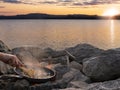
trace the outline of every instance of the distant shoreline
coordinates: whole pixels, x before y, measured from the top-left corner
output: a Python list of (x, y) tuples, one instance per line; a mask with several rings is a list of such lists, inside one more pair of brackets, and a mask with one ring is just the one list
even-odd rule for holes
[(112, 17), (108, 17), (95, 15), (91, 15), (77, 14), (63, 15), (54, 15), (48, 14), (34, 13), (30, 13), (32, 14), (20, 15), (9, 16), (5, 16), (1, 15), (0, 18), (0, 20), (9, 19), (22, 19), (20, 20), (27, 19), (59, 19), (63, 20), (64, 19), (68, 20), (71, 19), (76, 19), (74, 20), (79, 19), (80, 19), (83, 20), (81, 19), (86, 20), (103, 20), (101, 19), (106, 20), (111, 20), (111, 19), (115, 20), (119, 20), (120, 19), (120, 15), (119, 15)]

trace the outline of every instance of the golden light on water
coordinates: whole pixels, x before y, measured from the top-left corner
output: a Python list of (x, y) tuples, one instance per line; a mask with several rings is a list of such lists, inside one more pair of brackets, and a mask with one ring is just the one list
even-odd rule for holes
[(113, 43), (114, 45), (115, 35), (115, 31), (114, 24), (114, 20), (111, 20), (110, 23), (110, 33), (111, 41), (111, 45), (114, 46)]

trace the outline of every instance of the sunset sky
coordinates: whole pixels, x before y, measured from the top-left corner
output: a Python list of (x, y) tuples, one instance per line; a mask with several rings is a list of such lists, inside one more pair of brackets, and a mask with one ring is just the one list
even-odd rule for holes
[(108, 12), (106, 11), (110, 8), (115, 8), (119, 13), (120, 9), (120, 0), (0, 0), (0, 15), (11, 15), (22, 14), (35, 13), (39, 13), (56, 14), (81, 14), (98, 15), (103, 15), (103, 13)]

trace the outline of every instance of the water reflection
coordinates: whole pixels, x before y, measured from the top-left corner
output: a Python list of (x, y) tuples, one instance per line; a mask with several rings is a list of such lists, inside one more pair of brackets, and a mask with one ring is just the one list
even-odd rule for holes
[(111, 20), (110, 23), (110, 31), (111, 43), (112, 47), (114, 47), (115, 34), (114, 21), (115, 20)]
[(111, 48), (120, 47), (120, 24), (119, 26), (120, 21), (116, 20), (110, 20), (112, 21), (106, 20), (1, 20), (0, 23), (0, 39), (4, 41), (6, 44), (12, 48), (24, 45), (38, 45), (43, 48), (50, 47), (56, 49), (63, 49), (67, 47), (71, 47), (81, 43), (86, 43), (91, 44), (98, 47), (103, 49), (107, 49)]

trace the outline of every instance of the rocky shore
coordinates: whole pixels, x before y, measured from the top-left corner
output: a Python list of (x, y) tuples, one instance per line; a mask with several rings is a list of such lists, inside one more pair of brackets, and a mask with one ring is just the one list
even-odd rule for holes
[[(52, 69), (53, 69), (57, 72), (56, 79), (54, 82), (49, 82), (38, 84), (32, 84), (28, 81), (26, 79), (16, 80), (8, 80), (0, 79), (0, 90), (120, 90), (120, 48), (105, 50), (103, 50), (88, 44), (79, 44), (73, 47), (67, 48), (65, 50), (57, 51), (50, 48), (42, 49), (39, 47), (31, 46), (21, 47), (17, 47), (10, 50), (1, 40), (0, 43), (0, 50), (1, 52), (10, 53), (17, 55), (19, 59), (23, 61), (21, 62), (26, 62), (27, 59), (30, 58), (35, 62), (38, 61), (41, 66), (47, 66)], [(1, 62), (0, 63), (0, 71), (1, 75), (4, 74), (9, 74), (13, 73), (12, 68), (14, 68), (10, 66)]]

